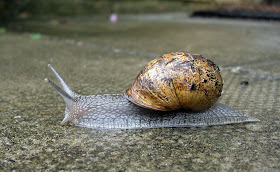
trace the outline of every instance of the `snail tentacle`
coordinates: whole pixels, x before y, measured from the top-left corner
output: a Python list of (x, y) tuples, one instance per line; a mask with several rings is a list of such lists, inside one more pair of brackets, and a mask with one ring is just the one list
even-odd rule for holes
[(55, 70), (50, 64), (48, 64), (48, 68), (49, 66), (53, 72), (56, 76), (57, 78), (60, 82), (64, 91), (70, 95), (72, 97), (73, 97), (77, 94), (75, 93), (71, 90), (71, 89), (66, 83), (63, 79)]
[[(63, 124), (64, 124), (71, 119), (71, 115), (68, 109), (72, 107), (73, 107), (74, 104), (76, 100), (72, 97), (66, 92), (56, 84), (54, 82), (47, 78), (45, 78), (45, 81), (51, 84), (61, 96), (64, 100), (66, 104), (65, 116), (62, 122), (60, 123)], [(55, 76), (59, 76), (59, 79), (60, 77), (63, 82), (63, 80), (58, 74)], [(55, 71), (54, 69), (51, 70)], [(75, 93), (74, 93), (74, 94), (78, 95)], [(69, 88), (67, 85), (66, 86)]]
[(77, 94), (71, 90), (71, 89), (64, 80), (56, 71), (50, 64), (48, 64), (48, 68), (49, 66), (57, 78), (60, 82), (62, 86), (63, 89), (62, 89), (57, 85), (55, 83), (48, 79), (47, 80), (58, 92), (62, 97), (64, 100), (66, 104), (65, 116), (61, 124), (65, 124), (66, 122), (71, 121), (75, 118), (74, 114), (75, 114), (76, 107), (75, 102), (77, 102), (76, 96), (77, 98), (78, 96), (78, 94)]

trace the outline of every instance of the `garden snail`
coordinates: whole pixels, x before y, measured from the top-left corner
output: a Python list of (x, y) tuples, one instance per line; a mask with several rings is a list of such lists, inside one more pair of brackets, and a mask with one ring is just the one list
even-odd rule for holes
[(164, 55), (155, 59), (148, 63), (144, 69), (140, 72), (130, 88), (124, 94), (82, 95), (74, 93), (52, 66), (49, 66), (62, 85), (62, 89), (48, 78), (44, 79), (51, 84), (58, 92), (62, 97), (66, 103), (65, 117), (61, 123), (70, 122), (75, 125), (91, 128), (112, 129), (125, 129), (148, 128), (171, 127), (177, 127), (196, 126), (194, 127), (217, 125), (246, 122), (259, 121), (258, 119), (242, 113), (226, 105), (220, 103), (216, 103), (221, 94), (223, 84), (219, 69), (213, 62), (197, 54), (182, 52), (177, 52)]

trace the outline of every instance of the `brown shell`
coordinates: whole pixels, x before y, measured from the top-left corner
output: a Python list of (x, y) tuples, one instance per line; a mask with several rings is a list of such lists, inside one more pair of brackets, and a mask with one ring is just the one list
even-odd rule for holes
[(194, 54), (185, 52), (176, 52), (174, 53), (166, 54), (153, 60), (146, 65), (144, 69), (140, 72), (130, 88), (125, 93), (125, 97), (130, 101), (140, 106), (151, 109), (165, 111), (183, 108), (193, 110), (201, 110), (209, 108), (215, 103), (221, 95), (223, 83), (218, 67), (211, 61), (198, 54)]

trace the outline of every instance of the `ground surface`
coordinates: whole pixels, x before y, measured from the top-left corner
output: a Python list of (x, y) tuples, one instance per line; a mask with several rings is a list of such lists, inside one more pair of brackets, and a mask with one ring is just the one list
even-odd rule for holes
[[(234, 170), (259, 171), (280, 171), (280, 149), (280, 136), (279, 132), (280, 120), (280, 23), (274, 22), (242, 21), (237, 20), (191, 19), (182, 14), (121, 16), (119, 23), (110, 23), (103, 18), (91, 17), (67, 19), (67, 23), (62, 25), (55, 20), (47, 21), (32, 21), (14, 24), (10, 26), (15, 32), (8, 32), (0, 34), (0, 90), (0, 154), (0, 170), (6, 170), (70, 170), (121, 171), (195, 171), (199, 170), (208, 171), (230, 171)], [(122, 93), (128, 88), (138, 73), (148, 61), (162, 54), (182, 50), (191, 52), (200, 53), (214, 61), (220, 66), (224, 82), (224, 92), (219, 101), (260, 119), (261, 122), (199, 128), (169, 128), (137, 130), (95, 130), (66, 125), (60, 125), (64, 112), (64, 102), (51, 86), (42, 81), (45, 77), (54, 78), (47, 66), (50, 62), (76, 92), (84, 94), (113, 93)], [(42, 33), (41, 39), (31, 39), (31, 33)], [(244, 86), (240, 85), (241, 81), (248, 81), (250, 85)]]

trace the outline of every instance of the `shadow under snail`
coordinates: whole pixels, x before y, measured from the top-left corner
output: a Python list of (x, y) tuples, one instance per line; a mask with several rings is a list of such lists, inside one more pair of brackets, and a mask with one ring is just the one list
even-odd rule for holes
[(91, 128), (110, 129), (126, 129), (149, 128), (172, 127), (183, 127), (192, 126), (197, 127), (237, 123), (259, 121), (258, 119), (242, 113), (226, 105), (220, 103), (216, 103), (222, 92), (223, 83), (218, 66), (214, 63), (198, 54), (194, 54), (185, 52), (177, 52), (166, 54), (155, 59), (148, 63), (145, 67), (138, 75), (130, 88), (123, 94), (81, 95), (74, 93), (62, 78), (50, 64), (49, 66), (62, 85), (62, 89), (48, 78), (44, 79), (53, 86), (63, 98), (66, 104), (65, 116), (61, 124), (69, 122), (75, 125)]

